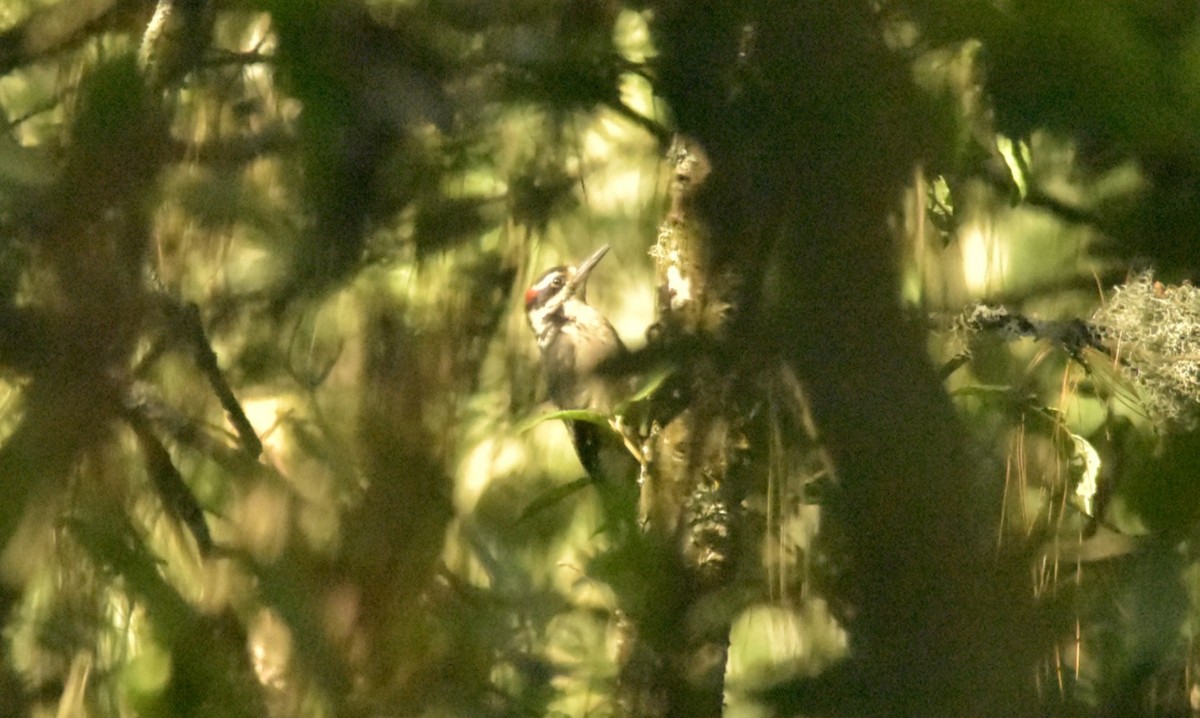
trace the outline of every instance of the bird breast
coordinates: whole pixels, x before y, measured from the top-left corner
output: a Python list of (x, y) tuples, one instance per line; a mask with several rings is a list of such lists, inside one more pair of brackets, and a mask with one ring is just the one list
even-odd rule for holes
[(575, 320), (562, 323), (550, 341), (543, 346), (544, 360), (551, 399), (562, 409), (592, 409), (607, 414), (621, 398), (615, 378), (597, 375), (596, 368), (610, 357), (624, 352), (624, 347), (614, 329), (600, 313), (586, 305), (580, 305), (579, 311), (588, 316), (576, 316)]

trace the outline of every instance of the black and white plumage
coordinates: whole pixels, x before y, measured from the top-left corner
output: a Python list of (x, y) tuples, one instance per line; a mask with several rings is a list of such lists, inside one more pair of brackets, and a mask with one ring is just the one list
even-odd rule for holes
[[(609, 321), (601, 313), (586, 303), (586, 283), (591, 272), (610, 249), (606, 244), (577, 266), (556, 266), (544, 272), (525, 293), (525, 309), (530, 326), (537, 339), (551, 400), (562, 410), (585, 409), (608, 415), (628, 393), (626, 382), (618, 378), (597, 373), (597, 369), (605, 362), (626, 352), (626, 348)], [(619, 438), (612, 432), (585, 421), (567, 421), (577, 455), (587, 472), (595, 478), (610, 477), (614, 472), (627, 473), (635, 462)], [(621, 466), (614, 469), (611, 455), (615, 452)]]

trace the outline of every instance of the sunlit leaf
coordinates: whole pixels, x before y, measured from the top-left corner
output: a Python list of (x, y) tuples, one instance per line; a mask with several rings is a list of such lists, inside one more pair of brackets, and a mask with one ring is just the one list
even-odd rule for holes
[(572, 410), (558, 410), (533, 417), (517, 425), (516, 433), (525, 433), (543, 422), (552, 420), (581, 421), (607, 428), (611, 428), (609, 418), (604, 414), (595, 411), (583, 409), (576, 409)]
[(1072, 457), (1075, 479), (1075, 486), (1073, 498), (1077, 505), (1084, 514), (1090, 517), (1095, 517), (1095, 502), (1098, 489), (1098, 481), (1102, 466), (1100, 457), (1095, 448), (1084, 438), (1075, 434), (1070, 434), (1074, 453)]

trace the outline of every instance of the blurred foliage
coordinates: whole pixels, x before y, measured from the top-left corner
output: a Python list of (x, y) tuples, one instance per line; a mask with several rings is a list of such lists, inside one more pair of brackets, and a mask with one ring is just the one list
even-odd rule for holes
[[(893, 0), (865, 3), (392, 0), (13, 0), (0, 6), (0, 650), (0, 716), (653, 715), (1192, 715), (1200, 713), (1198, 440), (1197, 271), (1200, 16), (1194, 3)], [(538, 375), (536, 347), (522, 317), (522, 291), (543, 268), (583, 257), (604, 243), (614, 248), (594, 276), (591, 295), (634, 351), (623, 367), (646, 387), (622, 413), (647, 463), (639, 517), (583, 475)]]

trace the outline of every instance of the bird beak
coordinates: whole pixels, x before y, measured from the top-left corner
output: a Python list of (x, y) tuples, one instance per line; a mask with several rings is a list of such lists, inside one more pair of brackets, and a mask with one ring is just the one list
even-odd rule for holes
[(577, 267), (574, 274), (569, 282), (569, 292), (565, 293), (569, 296), (578, 293), (582, 296), (585, 288), (588, 276), (594, 268), (610, 249), (610, 245), (603, 245), (581, 263)]

